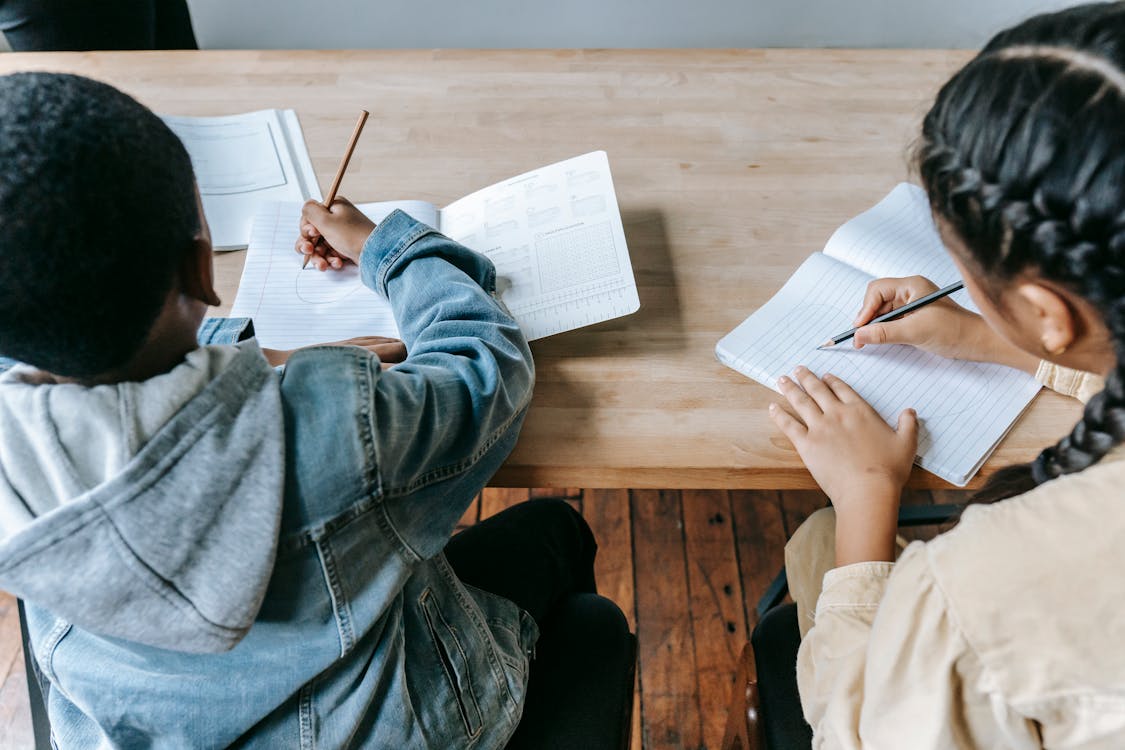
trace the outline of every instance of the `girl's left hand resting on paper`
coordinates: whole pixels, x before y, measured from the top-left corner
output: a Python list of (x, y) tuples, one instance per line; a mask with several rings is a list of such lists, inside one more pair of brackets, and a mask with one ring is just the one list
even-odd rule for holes
[(375, 227), (374, 223), (345, 198), (337, 197), (329, 209), (315, 201), (308, 201), (303, 205), (298, 238), (295, 245), (296, 252), (311, 257), (309, 266), (321, 271), (342, 269), (347, 262), (358, 264), (364, 244)]
[(868, 561), (893, 561), (898, 509), (902, 490), (910, 475), (917, 446), (917, 417), (912, 409), (899, 414), (897, 429), (893, 428), (845, 382), (830, 374), (820, 378), (802, 366), (792, 376), (779, 378), (779, 387), (789, 406), (770, 404), (770, 417), (792, 443), (815, 480), (833, 502), (837, 516), (836, 539), (836, 566)]
[[(398, 339), (378, 336), (362, 336), (341, 341), (324, 343), (316, 346), (357, 346), (377, 355), (381, 362), (383, 369), (388, 369), (395, 364), (400, 363), (406, 359), (407, 353), (405, 343)], [(262, 352), (271, 366), (275, 367), (285, 364), (288, 359), (296, 350), (278, 350), (262, 348)]]

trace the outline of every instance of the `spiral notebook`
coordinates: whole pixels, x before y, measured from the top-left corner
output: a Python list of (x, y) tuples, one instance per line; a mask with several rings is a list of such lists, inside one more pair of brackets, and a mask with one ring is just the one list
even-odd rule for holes
[[(857, 351), (847, 342), (824, 351), (816, 348), (830, 337), (850, 328), (869, 282), (877, 278), (924, 275), (940, 287), (960, 279), (936, 231), (925, 194), (918, 186), (902, 183), (873, 208), (843, 225), (833, 234), (822, 252), (812, 254), (774, 297), (716, 344), (716, 355), (722, 363), (776, 391), (778, 377), (803, 364), (818, 375), (830, 372), (844, 379), (893, 426), (903, 408), (915, 408), (921, 421), (916, 464), (959, 487), (968, 483), (1039, 392), (1040, 384), (1026, 373), (1000, 365), (948, 359), (907, 346), (869, 346)], [(954, 301), (976, 311), (965, 291), (952, 295)]]

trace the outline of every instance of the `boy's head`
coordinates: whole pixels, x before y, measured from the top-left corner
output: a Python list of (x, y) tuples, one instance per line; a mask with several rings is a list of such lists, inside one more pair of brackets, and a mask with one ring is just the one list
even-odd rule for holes
[(206, 286), (210, 290), (209, 245), (199, 207), (190, 160), (181, 142), (153, 112), (111, 86), (78, 76), (47, 73), (24, 73), (0, 76), (0, 354), (61, 376), (86, 380), (122, 368), (139, 353), (178, 291), (200, 300), (199, 316), (211, 300), (198, 289), (199, 266), (207, 257)]

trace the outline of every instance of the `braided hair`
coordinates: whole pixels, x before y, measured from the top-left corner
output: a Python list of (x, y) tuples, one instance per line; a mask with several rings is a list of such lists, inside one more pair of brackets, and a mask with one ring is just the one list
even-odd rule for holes
[(947, 222), (988, 279), (1003, 283), (1028, 270), (1081, 296), (1103, 315), (1116, 351), (1116, 365), (1107, 377), (1105, 389), (1091, 400), (1072, 432), (1028, 464), (1009, 467), (997, 474), (973, 500), (985, 503), (1017, 495), (1056, 477), (1088, 468), (1125, 439), (1125, 2), (1086, 5), (1036, 17), (998, 35), (943, 87), (924, 121), (915, 161), (935, 215)]

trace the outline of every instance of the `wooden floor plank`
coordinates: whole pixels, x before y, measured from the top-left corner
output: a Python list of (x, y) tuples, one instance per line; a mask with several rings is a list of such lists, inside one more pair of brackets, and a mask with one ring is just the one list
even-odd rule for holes
[(34, 745), (18, 615), (15, 598), (0, 591), (0, 672), (4, 675), (0, 682), (0, 748), (25, 749), (30, 750)]
[(734, 536), (743, 592), (745, 620), (751, 629), (757, 620), (755, 608), (769, 584), (784, 565), (784, 546), (787, 538), (782, 509), (781, 493), (776, 491), (756, 490), (729, 491), (731, 503)]
[(583, 490), (578, 488), (531, 488), (530, 493), (531, 498), (549, 497), (553, 497), (569, 499), (574, 499), (581, 498), (583, 494)]
[(732, 525), (731, 501), (727, 492), (714, 490), (682, 491), (682, 508), (688, 565), (688, 578), (696, 670), (704, 748), (715, 750), (720, 747), (734, 684), (734, 674), (741, 651), (748, 637), (745, 618), (739, 568)]
[(505, 509), (526, 501), (530, 498), (530, 489), (485, 487), (480, 496), (480, 520), (483, 520)]
[[(583, 515), (593, 531), (598, 547), (595, 569), (599, 593), (617, 603), (624, 613), (633, 632), (637, 632), (637, 618), (633, 561), (633, 543), (628, 490), (588, 490), (582, 493)], [(642, 750), (640, 680), (636, 684), (633, 709), (632, 750)]]
[(687, 605), (689, 598), (680, 493), (673, 491), (638, 490), (631, 492), (631, 511), (633, 532), (636, 600), (638, 616), (637, 627), (642, 706), (643, 746), (648, 750), (693, 750), (701, 746), (702, 734), (691, 621)]
[(466, 510), (462, 517), (458, 522), (456, 529), (461, 530), (476, 524), (480, 519), (481, 496), (478, 494)]

